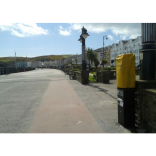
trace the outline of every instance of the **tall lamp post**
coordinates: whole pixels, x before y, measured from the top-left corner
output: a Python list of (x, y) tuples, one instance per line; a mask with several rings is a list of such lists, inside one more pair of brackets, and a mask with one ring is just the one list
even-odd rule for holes
[(80, 41), (82, 44), (82, 71), (85, 71), (86, 69), (86, 64), (85, 51), (85, 39), (90, 35), (87, 33), (87, 29), (84, 28), (84, 25), (82, 29), (82, 34), (80, 35), (80, 39), (77, 41)]
[(17, 69), (16, 60), (16, 53), (14, 49), (15, 55), (15, 69)]
[(140, 79), (143, 80), (155, 80), (156, 78), (156, 63), (155, 59), (156, 45), (156, 24), (154, 23), (143, 23), (141, 24), (142, 36), (142, 47), (140, 57)]
[(103, 60), (104, 58), (104, 39), (108, 40), (107, 36), (103, 36)]

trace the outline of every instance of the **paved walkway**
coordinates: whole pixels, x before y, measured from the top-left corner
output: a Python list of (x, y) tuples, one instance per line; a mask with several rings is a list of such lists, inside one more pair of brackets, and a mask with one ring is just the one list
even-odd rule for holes
[[(62, 80), (62, 79), (52, 79), (57, 81), (51, 81), (40, 106), (35, 118), (32, 124), (31, 128), (29, 132), (34, 133), (101, 133), (103, 132), (101, 128), (100, 128), (95, 120), (82, 102), (72, 88), (66, 79)], [(56, 71), (59, 72), (64, 76), (62, 72), (60, 71)]]
[(47, 90), (42, 100), (41, 104), (35, 117), (29, 132), (32, 133), (130, 133), (130, 131), (122, 126), (118, 124), (117, 107), (117, 97), (116, 80), (111, 80), (109, 84), (95, 83), (91, 83), (88, 85), (83, 85), (75, 80), (69, 80), (69, 76), (64, 74), (61, 70), (55, 70), (55, 75), (51, 76), (51, 81)]

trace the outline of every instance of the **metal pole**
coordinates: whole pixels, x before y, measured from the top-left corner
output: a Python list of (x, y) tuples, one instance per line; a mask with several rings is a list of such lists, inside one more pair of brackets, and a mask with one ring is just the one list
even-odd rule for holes
[(26, 59), (27, 65), (26, 66), (28, 70), (28, 64), (27, 60), (27, 56), (26, 54)]
[(85, 40), (82, 36), (82, 70), (85, 71), (86, 70), (86, 66), (85, 53)]
[(156, 47), (155, 46), (156, 40), (155, 35), (156, 37), (155, 29), (154, 29), (156, 25), (155, 23), (142, 23), (142, 41), (142, 45), (140, 63), (140, 79), (143, 80), (154, 80), (156, 79), (155, 74), (155, 56)]
[(14, 49), (15, 55), (15, 67), (17, 70), (16, 61), (16, 53)]
[(104, 58), (104, 35), (103, 37), (103, 60)]

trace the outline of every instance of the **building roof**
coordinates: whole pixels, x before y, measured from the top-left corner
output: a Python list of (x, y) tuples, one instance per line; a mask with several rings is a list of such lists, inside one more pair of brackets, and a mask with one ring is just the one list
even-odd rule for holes
[(123, 44), (127, 43), (129, 41), (127, 40), (121, 40)]

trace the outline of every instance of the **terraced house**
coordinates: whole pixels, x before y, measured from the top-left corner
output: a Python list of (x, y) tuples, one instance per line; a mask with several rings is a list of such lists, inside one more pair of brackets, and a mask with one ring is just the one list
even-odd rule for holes
[(120, 43), (116, 44), (113, 44), (111, 49), (110, 50), (110, 61), (111, 65), (110, 63), (111, 66), (115, 66), (115, 60), (118, 55), (123, 54), (134, 53), (135, 55), (135, 62), (136, 66), (138, 66), (140, 61), (140, 55), (141, 45), (141, 41), (142, 37), (140, 36), (139, 35), (136, 39), (122, 40), (118, 42)]

